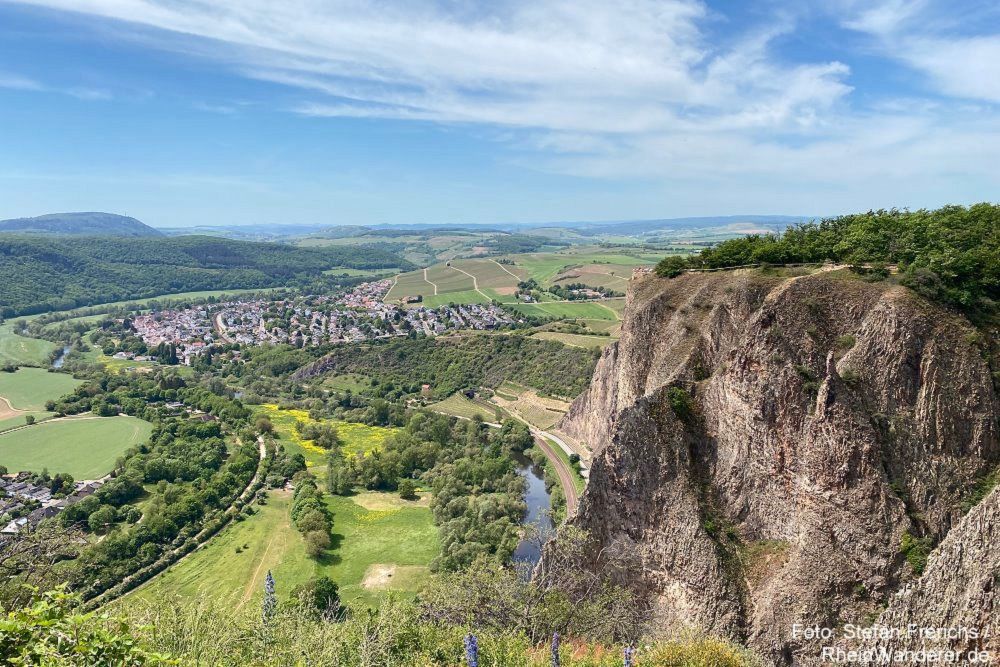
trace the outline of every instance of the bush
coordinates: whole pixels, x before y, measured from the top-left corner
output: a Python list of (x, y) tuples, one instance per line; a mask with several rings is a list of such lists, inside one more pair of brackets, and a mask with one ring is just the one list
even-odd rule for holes
[(670, 255), (661, 260), (655, 268), (656, 275), (666, 278), (673, 278), (682, 274), (688, 267), (688, 263), (686, 259), (677, 255)]
[(693, 400), (689, 393), (680, 387), (670, 387), (667, 391), (667, 395), (671, 408), (678, 419), (685, 423), (689, 423), (692, 419), (694, 415), (694, 405)]

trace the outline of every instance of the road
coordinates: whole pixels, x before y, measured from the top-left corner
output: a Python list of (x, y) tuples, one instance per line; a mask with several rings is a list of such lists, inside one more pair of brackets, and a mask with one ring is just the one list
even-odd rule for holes
[(574, 477), (574, 472), (562, 457), (553, 450), (546, 437), (547, 433), (533, 429), (536, 444), (553, 465), (566, 499), (567, 509), (567, 516), (571, 516), (575, 513), (578, 503), (578, 495)]
[(222, 320), (222, 313), (220, 312), (215, 315), (213, 319), (214, 327), (219, 335), (220, 339), (224, 342), (231, 343), (233, 342), (226, 333), (226, 329)]

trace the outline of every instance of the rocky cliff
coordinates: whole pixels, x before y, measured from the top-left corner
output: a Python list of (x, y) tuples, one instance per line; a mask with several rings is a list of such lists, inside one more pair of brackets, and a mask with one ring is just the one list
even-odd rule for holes
[[(947, 577), (955, 557), (938, 554), (967, 544), (949, 536), (955, 526), (971, 533), (970, 520), (995, 524), (997, 512), (964, 516), (983, 480), (995, 470), (1000, 457), (997, 429), (998, 403), (978, 332), (962, 317), (931, 304), (902, 287), (868, 283), (840, 272), (792, 277), (738, 271), (685, 275), (669, 280), (648, 276), (631, 282), (620, 341), (606, 349), (588, 391), (578, 398), (560, 428), (595, 449), (591, 477), (574, 523), (590, 532), (596, 554), (613, 545), (626, 545), (640, 554), (642, 562), (624, 581), (654, 607), (653, 628), (667, 634), (690, 626), (745, 642), (771, 664), (810, 662), (825, 642), (793, 636), (793, 624), (832, 626), (873, 623), (888, 603), (892, 619), (919, 618), (922, 598), (958, 594), (963, 580)], [(980, 557), (996, 565), (1000, 558), (983, 550), (964, 564), (971, 569)], [(922, 579), (917, 580), (927, 551), (940, 543)], [(941, 605), (983, 604), (982, 596)], [(897, 593), (908, 589), (909, 607)]]

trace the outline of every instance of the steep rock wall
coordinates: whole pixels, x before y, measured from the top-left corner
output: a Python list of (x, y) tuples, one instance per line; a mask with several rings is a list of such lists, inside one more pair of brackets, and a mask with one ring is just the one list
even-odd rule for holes
[[(742, 272), (685, 275), (670, 281), (649, 276), (632, 282), (620, 341), (604, 352), (589, 390), (579, 397), (560, 427), (596, 450), (590, 481), (574, 523), (589, 530), (597, 548), (623, 542), (633, 545), (643, 560), (627, 583), (655, 607), (655, 627), (666, 634), (688, 625), (744, 641), (771, 663), (789, 664), (816, 654), (819, 644), (791, 638), (793, 623), (835, 625), (874, 617), (891, 596), (915, 576), (900, 549), (905, 533), (939, 543), (963, 517), (962, 504), (974, 482), (993, 470), (1000, 456), (997, 434), (997, 405), (990, 374), (971, 325), (963, 318), (932, 305), (907, 290), (833, 274), (785, 278)], [(677, 402), (688, 395), (695, 412), (687, 417)]]

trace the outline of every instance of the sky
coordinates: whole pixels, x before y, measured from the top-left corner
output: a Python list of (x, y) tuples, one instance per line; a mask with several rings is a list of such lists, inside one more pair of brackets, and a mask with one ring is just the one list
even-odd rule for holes
[(731, 0), (214, 0), (0, 0), (0, 218), (84, 210), (120, 212), (160, 227), (243, 224), (491, 223), (636, 219), (739, 214), (827, 215), (880, 208), (916, 208), (999, 200), (1000, 183), (1000, 3), (917, 0)]

